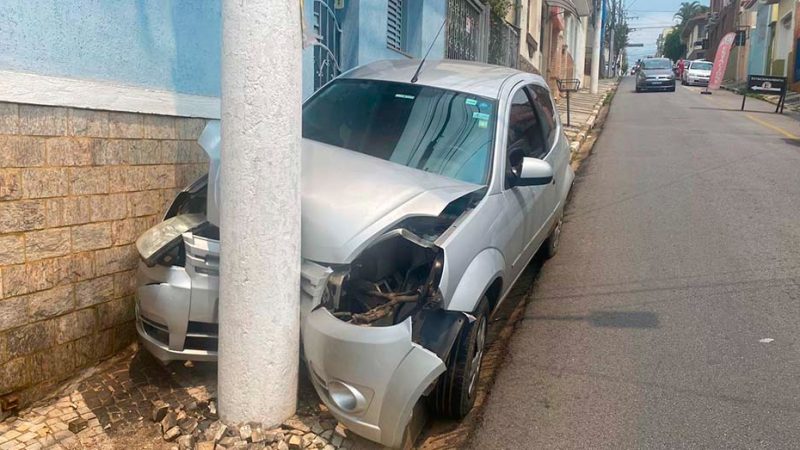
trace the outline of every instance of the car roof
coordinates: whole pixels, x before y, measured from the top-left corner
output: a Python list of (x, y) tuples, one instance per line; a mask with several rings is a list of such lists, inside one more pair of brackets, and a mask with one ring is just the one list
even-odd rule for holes
[[(463, 92), (495, 99), (499, 98), (503, 83), (513, 76), (522, 74), (534, 77), (536, 82), (546, 87), (544, 79), (538, 75), (506, 67), (468, 61), (446, 60), (426, 60), (415, 84)], [(405, 83), (409, 84), (421, 61), (417, 59), (404, 59), (402, 60), (383, 60), (370, 63), (353, 69), (341, 75), (340, 78), (378, 80)]]

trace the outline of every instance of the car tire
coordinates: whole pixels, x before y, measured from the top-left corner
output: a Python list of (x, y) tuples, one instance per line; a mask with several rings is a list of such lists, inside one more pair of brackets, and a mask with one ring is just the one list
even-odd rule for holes
[(677, 87), (673, 86), (669, 89), (669, 92), (675, 92), (676, 88)]
[(429, 404), (434, 413), (441, 417), (460, 419), (467, 415), (474, 405), (488, 330), (488, 298), (484, 296), (473, 314), (475, 320), (463, 327), (447, 358), (446, 364), (447, 368), (440, 378), (436, 387), (429, 397)]
[(636, 94), (637, 93), (641, 93), (641, 88), (637, 85), (635, 89)]
[(560, 236), (563, 226), (563, 212), (558, 217), (556, 223), (544, 243), (545, 257), (549, 259), (555, 256), (558, 250), (560, 242)]

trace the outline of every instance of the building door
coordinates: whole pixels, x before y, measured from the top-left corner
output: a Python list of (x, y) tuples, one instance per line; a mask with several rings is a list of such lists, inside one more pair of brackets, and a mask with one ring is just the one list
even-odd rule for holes
[(448, 59), (465, 60), (486, 62), (488, 50), (488, 31), (489, 7), (476, 0), (448, 0), (446, 43), (446, 54)]

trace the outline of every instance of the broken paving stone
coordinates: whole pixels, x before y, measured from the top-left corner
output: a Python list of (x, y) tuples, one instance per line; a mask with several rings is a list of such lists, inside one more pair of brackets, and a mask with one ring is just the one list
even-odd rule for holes
[(175, 412), (169, 411), (160, 422), (162, 433), (166, 433), (169, 430), (177, 425), (177, 415)]
[(238, 437), (228, 436), (221, 438), (218, 443), (224, 447), (229, 447), (233, 446), (236, 442), (240, 440)]
[(203, 442), (198, 442), (195, 448), (195, 450), (214, 450), (215, 448), (215, 443), (212, 441), (201, 441)]
[(198, 403), (195, 401), (190, 401), (184, 405), (183, 409), (188, 412), (193, 412), (197, 410), (198, 410)]
[(212, 426), (214, 431), (212, 435), (212, 439), (216, 444), (222, 439), (225, 434), (227, 430), (227, 426), (220, 422), (215, 422), (216, 426), (215, 428), (213, 423), (209, 430), (212, 430)]
[(284, 441), (282, 440), (277, 443), (277, 450), (290, 450), (289, 445)]
[(322, 433), (324, 429), (319, 422), (315, 421), (314, 421), (310, 427), (311, 431), (312, 432), (318, 435)]
[(329, 444), (328, 444), (322, 449), (325, 450), (336, 450), (336, 449), (333, 445)]
[[(266, 437), (261, 424), (251, 423), (250, 426), (251, 430), (251, 434), (250, 438), (251, 442), (256, 443), (260, 443), (266, 441)], [(269, 441), (270, 444), (273, 441)], [(241, 434), (241, 429), (240, 432)]]
[(166, 416), (169, 411), (169, 405), (165, 402), (161, 400), (157, 400), (151, 403), (153, 407), (152, 412), (152, 418), (153, 422), (160, 422)]
[(239, 435), (240, 439), (245, 440), (249, 440), (251, 437), (252, 433), (252, 429), (250, 425), (248, 424), (244, 424), (239, 427)]
[(343, 439), (344, 441), (343, 437), (337, 434), (334, 434), (331, 440), (332, 445), (338, 448), (342, 445)]
[(88, 421), (84, 419), (77, 419), (70, 422), (69, 421), (68, 428), (72, 433), (77, 433), (88, 427)]
[(178, 421), (178, 425), (181, 430), (183, 434), (190, 434), (194, 432), (198, 425), (198, 421), (194, 418), (189, 417)]
[(287, 428), (300, 431), (304, 433), (304, 434), (310, 432), (311, 428), (307, 425), (298, 419), (294, 418), (291, 418), (286, 420), (283, 424)]
[(347, 433), (346, 429), (344, 425), (338, 422), (334, 429), (335, 433), (335, 434), (339, 435), (343, 438), (347, 438)]
[(289, 438), (288, 443), (288, 448), (291, 450), (298, 450), (302, 448), (303, 448), (303, 440), (300, 436), (296, 435), (293, 435)]
[(174, 426), (169, 429), (163, 434), (163, 439), (166, 441), (170, 442), (182, 434), (181, 433), (180, 429), (178, 426)]
[(320, 449), (324, 447), (328, 442), (323, 439), (319, 436), (317, 436), (313, 439), (311, 447), (315, 447)]
[(194, 439), (191, 437), (193, 436), (185, 435), (178, 438), (177, 441), (179, 448), (179, 450), (192, 450), (194, 447)]
[(320, 434), (320, 438), (321, 437), (327, 441), (331, 441), (331, 437), (332, 438), (334, 433), (333, 429), (329, 429)]
[(217, 407), (216, 403), (213, 399), (208, 402), (207, 412), (205, 413), (206, 417), (212, 419), (216, 419), (218, 418)]

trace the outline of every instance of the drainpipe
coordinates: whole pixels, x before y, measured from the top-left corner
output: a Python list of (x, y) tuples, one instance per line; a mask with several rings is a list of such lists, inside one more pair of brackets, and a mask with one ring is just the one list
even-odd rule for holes
[(220, 271), (218, 388), (220, 413), (223, 420), (230, 422), (258, 421), (275, 427), (296, 411), (299, 350), (300, 231), (300, 158), (302, 73), (300, 1), (292, 0), (222, 1), (221, 124), (221, 264)]
[(595, 8), (594, 15), (594, 31), (592, 52), (591, 83), (590, 92), (596, 95), (599, 91), (599, 81), (600, 67), (601, 49), (602, 27), (602, 8), (603, 2), (597, 1), (599, 8)]

